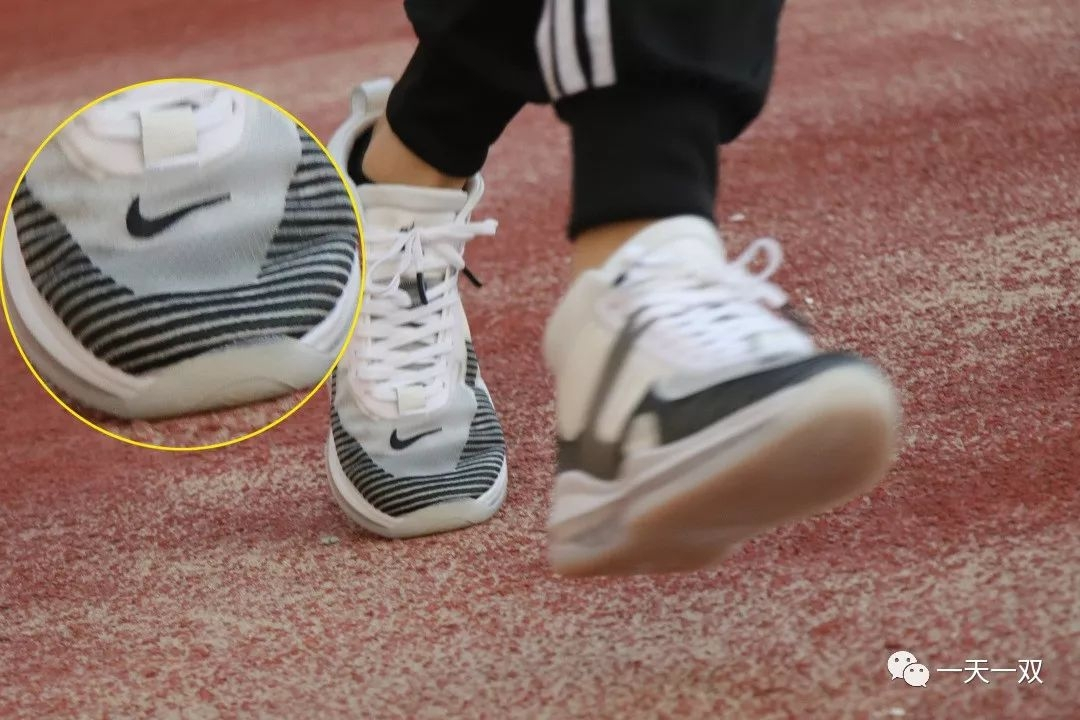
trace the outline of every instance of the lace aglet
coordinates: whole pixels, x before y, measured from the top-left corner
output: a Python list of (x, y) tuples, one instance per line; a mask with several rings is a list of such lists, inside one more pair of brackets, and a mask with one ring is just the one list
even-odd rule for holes
[(483, 288), (483, 283), (466, 267), (462, 267), (462, 272), (465, 276), (474, 286), (478, 288)]
[(426, 283), (422, 272), (417, 272), (416, 275), (417, 287), (419, 298), (422, 304), (426, 305), (429, 304), (428, 298), (426, 292)]

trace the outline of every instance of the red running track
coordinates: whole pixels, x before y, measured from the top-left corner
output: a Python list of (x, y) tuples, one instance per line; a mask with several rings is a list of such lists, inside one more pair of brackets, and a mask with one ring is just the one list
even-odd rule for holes
[[(191, 457), (126, 447), (75, 424), (28, 376), (9, 341), (0, 342), (0, 393), (6, 404), (0, 446), (0, 717), (803, 718), (1075, 718), (1080, 707), (1080, 429), (1080, 169), (1080, 47), (1076, 9), (1070, 2), (971, 3), (964, 0), (820, 1), (792, 4), (785, 16), (776, 91), (762, 120), (725, 154), (720, 212), (734, 249), (763, 233), (780, 237), (790, 258), (779, 278), (829, 341), (879, 358), (901, 388), (906, 418), (903, 454), (886, 487), (832, 514), (759, 539), (718, 570), (686, 576), (569, 582), (552, 577), (545, 564), (543, 525), (553, 460), (551, 386), (538, 355), (541, 327), (566, 278), (566, 245), (560, 242), (568, 191), (566, 134), (543, 108), (526, 111), (492, 155), (482, 213), (500, 218), (500, 237), (475, 245), (469, 263), (488, 282), (466, 296), (478, 349), (508, 433), (513, 481), (507, 507), (486, 527), (405, 543), (378, 541), (348, 526), (321, 481), (327, 399), (321, 395), (276, 431), (231, 449)], [(240, 82), (282, 103), (324, 134), (343, 116), (348, 87), (366, 75), (395, 72), (409, 53), (410, 35), (397, 1), (170, 3), (156, 0), (90, 3), (13, 1), (0, 31), (0, 170), (7, 188), (40, 138), (79, 103), (125, 83), (166, 75), (199, 75)], [(936, 671), (925, 689), (889, 680), (884, 661), (902, 647), (932, 668), (964, 666), (970, 657), (1007, 668), (1026, 658), (1042, 659), (1041, 684), (1017, 684), (1015, 674), (994, 673), (988, 686)]]

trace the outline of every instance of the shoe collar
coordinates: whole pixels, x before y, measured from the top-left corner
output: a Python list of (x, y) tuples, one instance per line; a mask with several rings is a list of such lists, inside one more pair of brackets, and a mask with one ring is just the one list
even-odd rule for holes
[[(365, 225), (394, 229), (404, 227), (467, 222), (485, 192), (482, 177), (478, 174), (469, 178), (463, 190), (446, 189), (384, 184), (367, 184), (353, 187)], [(351, 100), (351, 114), (332, 136), (327, 146), (333, 158), (342, 168), (346, 168), (354, 145), (384, 114), (393, 83), (389, 78), (381, 78), (360, 84), (354, 91)]]
[(95, 178), (140, 175), (153, 170), (206, 164), (233, 151), (241, 142), (251, 99), (230, 88), (209, 83), (183, 81), (142, 85), (101, 100), (78, 114), (56, 137), (57, 145), (74, 166)]

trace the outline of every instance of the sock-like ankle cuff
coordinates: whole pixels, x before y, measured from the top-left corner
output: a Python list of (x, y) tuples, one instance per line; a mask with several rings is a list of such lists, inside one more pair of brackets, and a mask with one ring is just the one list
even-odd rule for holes
[(571, 237), (591, 228), (618, 221), (686, 215), (697, 215), (712, 220), (718, 181), (718, 148), (721, 136), (715, 104), (706, 92), (648, 90), (615, 86), (560, 100), (556, 107), (561, 118), (570, 125), (574, 145), (572, 211), (569, 232)]
[(371, 128), (358, 137), (351, 150), (347, 162), (346, 172), (356, 184), (368, 184), (373, 182), (363, 171), (363, 163), (364, 157), (373, 137), (374, 128)]

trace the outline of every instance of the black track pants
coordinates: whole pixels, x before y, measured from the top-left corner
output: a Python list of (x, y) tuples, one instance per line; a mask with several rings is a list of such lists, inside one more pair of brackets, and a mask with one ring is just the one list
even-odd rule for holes
[(551, 103), (571, 129), (574, 153), (571, 234), (613, 221), (695, 214), (711, 218), (717, 189), (717, 147), (735, 138), (762, 110), (772, 75), (778, 22), (783, 0), (405, 0), (406, 9), (420, 39), (418, 48), (391, 96), (387, 113), (390, 126), (409, 148), (435, 168), (450, 175), (467, 176), (479, 171), (490, 147), (526, 102)]

